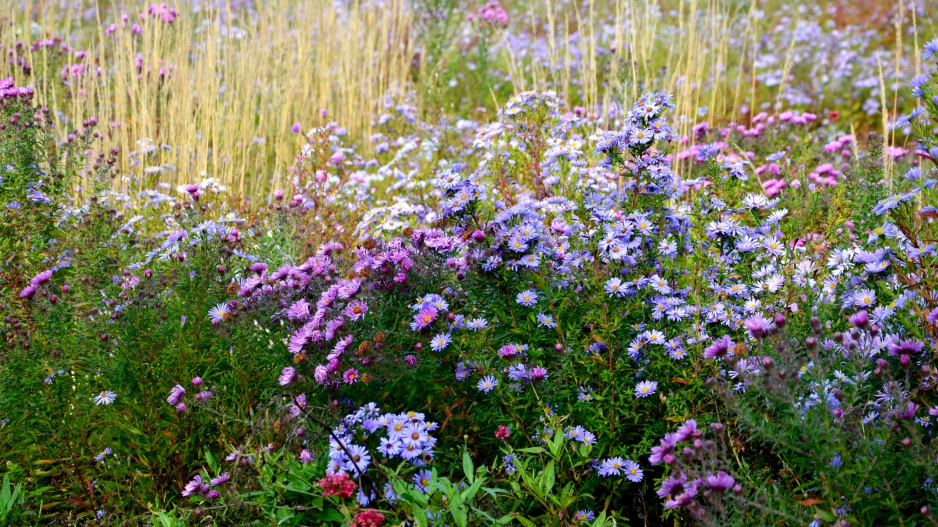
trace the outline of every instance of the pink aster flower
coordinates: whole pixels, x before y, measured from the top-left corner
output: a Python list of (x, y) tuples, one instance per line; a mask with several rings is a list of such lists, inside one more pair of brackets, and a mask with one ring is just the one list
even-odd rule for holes
[(348, 305), (344, 311), (344, 314), (349, 317), (349, 320), (356, 321), (364, 317), (365, 314), (368, 310), (368, 305), (366, 302), (359, 300), (354, 300)]

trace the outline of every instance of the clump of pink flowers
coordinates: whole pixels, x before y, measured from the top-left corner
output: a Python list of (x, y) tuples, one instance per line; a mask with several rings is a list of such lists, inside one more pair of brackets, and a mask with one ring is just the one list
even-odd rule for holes
[(476, 15), (469, 14), (469, 21), (477, 19), (486, 24), (497, 26), (507, 26), (509, 19), (507, 12), (502, 7), (498, 1), (490, 1), (477, 11)]
[(351, 479), (347, 473), (337, 474), (338, 475), (327, 476), (321, 479), (319, 483), (323, 491), (323, 496), (337, 496), (344, 499), (350, 498), (357, 489), (356, 483)]

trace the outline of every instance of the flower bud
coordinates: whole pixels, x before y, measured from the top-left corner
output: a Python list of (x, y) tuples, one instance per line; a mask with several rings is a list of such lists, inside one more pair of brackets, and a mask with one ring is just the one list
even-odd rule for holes
[(783, 314), (777, 312), (774, 316), (774, 320), (777, 327), (781, 329), (782, 327), (783, 329), (786, 324), (786, 319)]

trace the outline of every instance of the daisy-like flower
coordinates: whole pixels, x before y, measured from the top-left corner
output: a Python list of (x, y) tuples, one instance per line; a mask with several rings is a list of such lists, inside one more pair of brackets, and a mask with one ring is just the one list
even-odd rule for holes
[(208, 314), (213, 325), (217, 325), (226, 320), (231, 316), (231, 311), (227, 302), (222, 302), (209, 310)]
[(611, 296), (623, 296), (626, 292), (626, 288), (624, 287), (620, 278), (614, 277), (616, 278), (610, 278), (605, 284), (604, 288), (607, 293)]
[(447, 347), (452, 341), (450, 335), (446, 333), (441, 333), (432, 338), (430, 344), (432, 350), (436, 352), (441, 351)]
[(366, 302), (356, 299), (349, 304), (344, 311), (344, 313), (351, 321), (356, 321), (364, 317), (365, 314), (368, 310), (368, 306)]
[(438, 314), (438, 310), (432, 306), (424, 307), (415, 315), (414, 320), (411, 324), (412, 331), (419, 331), (424, 329), (434, 322)]
[(427, 493), (427, 486), (431, 480), (432, 474), (429, 470), (425, 469), (420, 471), (413, 476), (413, 481), (417, 488), (421, 493)]
[(359, 379), (359, 372), (355, 369), (349, 369), (343, 374), (343, 379), (346, 384), (352, 384), (356, 383)]
[(604, 460), (599, 466), (597, 470), (599, 475), (603, 477), (617, 476), (620, 475), (625, 466), (625, 461), (620, 457), (615, 457)]
[(114, 402), (116, 398), (116, 393), (114, 392), (105, 390), (95, 396), (93, 400), (94, 403), (99, 406), (102, 405), (108, 405)]
[(869, 307), (875, 303), (876, 298), (876, 294), (873, 290), (869, 289), (864, 289), (856, 292), (853, 296), (853, 301), (855, 306), (861, 308), (865, 308)]
[(626, 460), (624, 467), (625, 474), (627, 479), (632, 482), (638, 482), (642, 481), (643, 477), (643, 472), (640, 467), (637, 463), (631, 460)]
[(480, 330), (486, 328), (488, 324), (487, 320), (483, 318), (477, 318), (466, 322), (466, 328), (472, 330)]
[(516, 298), (517, 303), (527, 307), (533, 306), (538, 301), (538, 296), (536, 292), (531, 290), (525, 290), (517, 295)]
[(477, 387), (480, 391), (487, 393), (494, 389), (498, 385), (498, 381), (493, 376), (489, 375), (484, 377), (478, 382)]
[(643, 381), (637, 384), (635, 388), (635, 393), (636, 397), (645, 397), (651, 395), (656, 391), (658, 383), (654, 381)]
[(554, 322), (552, 315), (541, 313), (536, 316), (536, 318), (539, 327), (556, 328), (557, 326), (556, 322)]

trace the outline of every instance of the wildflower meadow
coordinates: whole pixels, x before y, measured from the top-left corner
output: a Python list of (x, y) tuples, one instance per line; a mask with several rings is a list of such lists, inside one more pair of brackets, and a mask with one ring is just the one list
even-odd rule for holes
[(190, 0), (173, 3), (85, 0), (0, 0), (0, 365), (0, 526), (552, 526), (938, 526), (938, 3), (932, 0)]

